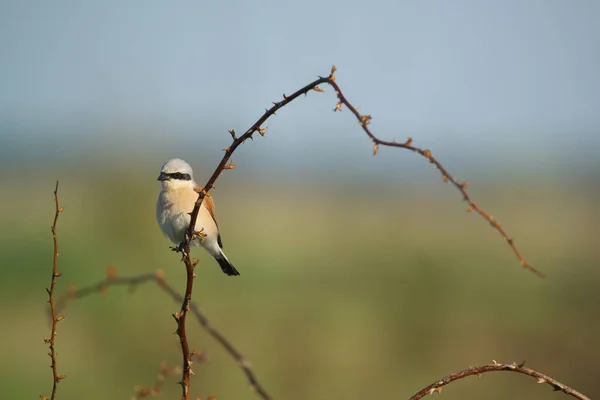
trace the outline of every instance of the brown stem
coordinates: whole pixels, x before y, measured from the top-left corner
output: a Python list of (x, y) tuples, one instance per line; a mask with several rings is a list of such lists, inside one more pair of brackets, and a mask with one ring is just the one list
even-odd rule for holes
[(476, 367), (470, 367), (461, 371), (451, 374), (441, 379), (422, 389), (410, 398), (410, 400), (418, 400), (429, 394), (436, 392), (441, 392), (442, 388), (452, 382), (470, 376), (479, 376), (485, 373), (504, 371), (519, 373), (533, 377), (537, 379), (537, 383), (550, 385), (554, 391), (560, 391), (575, 398), (582, 400), (591, 400), (587, 396), (564, 384), (551, 377), (524, 366), (524, 363), (518, 364), (500, 364), (496, 362), (495, 363)]
[[(46, 289), (49, 297), (50, 310), (52, 319), (51, 333), (50, 338), (44, 338), (44, 342), (49, 345), (49, 351), (48, 353), (51, 359), (51, 366), (53, 373), (53, 386), (50, 399), (54, 400), (56, 396), (58, 384), (61, 380), (67, 377), (64, 375), (59, 375), (57, 369), (57, 360), (55, 348), (55, 343), (57, 324), (64, 318), (63, 316), (57, 317), (55, 306), (54, 294), (57, 278), (62, 275), (57, 270), (57, 263), (59, 255), (57, 237), (57, 225), (59, 214), (64, 210), (59, 205), (58, 193), (59, 183), (57, 180), (54, 192), (55, 208), (54, 220), (51, 229), (53, 240), (53, 266), (50, 289)], [(49, 399), (45, 396), (39, 396), (43, 399)]]

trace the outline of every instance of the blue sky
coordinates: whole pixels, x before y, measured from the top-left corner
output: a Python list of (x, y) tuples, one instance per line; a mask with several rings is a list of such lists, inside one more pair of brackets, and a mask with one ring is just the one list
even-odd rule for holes
[[(470, 1), (365, 1), (326, 2), (310, 0), (292, 2), (260, 0), (254, 1), (24, 1), (5, 1), (0, 4), (0, 127), (0, 141), (13, 134), (45, 140), (58, 134), (76, 138), (115, 136), (130, 137), (133, 146), (160, 149), (165, 143), (223, 148), (227, 141), (226, 129), (243, 130), (283, 93), (293, 91), (337, 65), (338, 81), (351, 101), (374, 118), (373, 129), (384, 138), (413, 136), (416, 143), (467, 158), (471, 148), (489, 152), (490, 159), (498, 152), (549, 159), (561, 153), (579, 159), (597, 154), (600, 132), (600, 2), (590, 0)], [(347, 151), (348, 157), (370, 153), (370, 146), (348, 113), (342, 116), (330, 112), (336, 102), (331, 93), (299, 101), (270, 122), (264, 155), (276, 147), (280, 158), (296, 160), (318, 145)]]

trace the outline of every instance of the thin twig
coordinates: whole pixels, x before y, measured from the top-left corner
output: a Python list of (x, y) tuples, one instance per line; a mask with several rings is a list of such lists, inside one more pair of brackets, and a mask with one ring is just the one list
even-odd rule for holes
[(399, 143), (395, 141), (387, 141), (377, 138), (371, 131), (368, 126), (372, 118), (370, 115), (363, 115), (348, 101), (335, 81), (335, 73), (336, 69), (334, 65), (330, 73), (327, 83), (333, 87), (338, 98), (338, 103), (333, 111), (341, 111), (342, 104), (346, 106), (355, 116), (360, 123), (365, 132), (374, 143), (373, 152), (376, 156), (379, 146), (397, 147), (406, 149), (419, 154), (429, 160), (440, 172), (443, 178), (444, 182), (450, 181), (460, 192), (468, 205), (467, 210), (469, 212), (474, 210), (491, 224), (502, 236), (514, 252), (522, 266), (540, 277), (546, 276), (540, 271), (531, 266), (522, 256), (514, 244), (513, 239), (508, 236), (496, 219), (477, 205), (467, 191), (467, 181), (461, 182), (454, 178), (438, 160), (433, 157), (430, 150), (416, 147), (412, 145), (412, 138), (409, 137), (407, 141), (403, 143)]
[(411, 397), (410, 400), (418, 400), (429, 394), (432, 394), (436, 392), (441, 393), (442, 388), (452, 382), (470, 376), (480, 376), (485, 373), (503, 371), (514, 372), (530, 376), (537, 379), (537, 383), (550, 385), (554, 391), (560, 391), (575, 398), (582, 400), (590, 400), (590, 398), (570, 387), (562, 383), (551, 377), (524, 366), (524, 362), (520, 364), (501, 364), (494, 361), (495, 363), (476, 367), (470, 367), (461, 371), (449, 375), (439, 380), (424, 388)]
[[(59, 206), (58, 191), (59, 183), (57, 180), (54, 192), (55, 208), (54, 220), (51, 229), (53, 240), (53, 266), (50, 289), (46, 289), (49, 297), (50, 310), (52, 318), (51, 334), (49, 338), (44, 338), (44, 342), (49, 345), (49, 351), (48, 353), (51, 359), (51, 366), (53, 373), (53, 386), (50, 400), (54, 400), (56, 396), (58, 384), (61, 380), (65, 379), (66, 375), (59, 375), (57, 369), (57, 361), (55, 347), (56, 330), (58, 322), (59, 322), (65, 318), (63, 316), (57, 317), (57, 313), (55, 308), (54, 293), (57, 278), (62, 275), (57, 270), (57, 263), (59, 255), (57, 237), (57, 223), (59, 215), (64, 209)], [(41, 399), (48, 400), (48, 397), (44, 396), (40, 396)]]
[[(190, 243), (193, 237), (196, 233), (192, 232), (188, 238), (187, 236), (182, 249), (183, 257), (183, 261), (186, 267), (186, 287), (185, 294), (182, 299), (180, 311), (172, 315), (177, 324), (177, 334), (179, 338), (182, 351), (182, 380), (179, 382), (182, 387), (182, 400), (189, 400), (190, 375), (194, 374), (191, 368), (193, 361), (193, 357), (194, 353), (190, 351), (186, 330), (186, 318), (189, 311), (192, 298), (193, 282), (196, 276), (194, 271), (197, 261), (192, 262), (190, 258)], [(193, 227), (195, 223), (191, 225)]]
[[(167, 294), (175, 301), (179, 303), (183, 301), (183, 296), (179, 293), (166, 281), (164, 272), (160, 270), (153, 272), (130, 277), (125, 277), (117, 276), (115, 268), (109, 267), (107, 270), (107, 278), (95, 284), (78, 289), (72, 287), (60, 297), (57, 306), (57, 310), (64, 310), (69, 301), (83, 298), (96, 293), (104, 293), (108, 290), (110, 286), (128, 286), (133, 290), (138, 286), (150, 282), (154, 282)], [(192, 301), (189, 308), (200, 324), (232, 357), (246, 376), (251, 388), (264, 400), (272, 400), (272, 398), (258, 380), (251, 367), (250, 362), (246, 360), (243, 356), (224, 335), (214, 328), (208, 319), (196, 304)]]

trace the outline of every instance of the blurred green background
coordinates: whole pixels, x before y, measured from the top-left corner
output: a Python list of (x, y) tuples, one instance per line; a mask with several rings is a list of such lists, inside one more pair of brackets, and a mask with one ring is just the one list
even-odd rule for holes
[[(471, 195), (501, 221), (529, 262), (549, 275), (543, 280), (522, 269), (500, 236), (476, 215), (467, 214), (458, 194), (432, 171), (416, 183), (402, 170), (395, 179), (365, 181), (323, 180), (298, 177), (276, 184), (241, 167), (222, 176), (215, 192), (217, 211), (227, 254), (241, 272), (241, 278), (228, 278), (204, 252), (194, 252), (201, 260), (193, 297), (212, 322), (250, 360), (259, 379), (275, 398), (299, 399), (309, 397), (357, 398), (372, 396), (405, 398), (443, 375), (477, 363), (527, 361), (529, 366), (555, 377), (593, 397), (597, 396), (597, 339), (600, 332), (596, 231), (599, 190), (590, 180), (581, 182), (527, 179), (480, 179), (472, 184)], [(65, 209), (59, 220), (60, 269), (59, 294), (71, 283), (78, 288), (103, 279), (107, 265), (115, 266), (120, 275), (133, 275), (162, 268), (171, 284), (183, 291), (184, 272), (178, 256), (170, 252), (154, 221), (157, 167), (140, 163), (123, 175), (122, 165), (96, 166), (85, 172), (71, 173), (58, 166), (31, 174), (41, 178), (14, 184), (3, 196), (1, 263), (3, 267), (1, 298), (3, 321), (2, 398), (32, 398), (50, 390), (51, 376), (43, 338), (49, 334), (45, 291), (51, 270), (52, 246), (49, 229), (53, 213), (52, 190), (54, 177), (61, 177), (60, 200)], [(180, 359), (172, 314), (178, 306), (151, 283), (130, 294), (124, 287), (111, 288), (105, 296), (98, 295), (69, 304), (57, 338), (59, 371), (69, 377), (59, 385), (59, 398), (130, 398), (134, 385), (151, 384), (162, 360), (174, 366)], [(190, 346), (210, 352), (210, 362), (194, 367), (193, 394), (223, 398), (253, 398), (243, 375), (230, 357), (191, 319)], [(447, 398), (551, 397), (550, 389), (516, 374), (491, 374), (452, 385), (442, 394)], [(389, 150), (397, 157), (414, 158), (415, 168), (428, 169), (428, 163), (407, 153)], [(165, 385), (165, 398), (175, 398), (179, 392), (173, 377)], [(209, 172), (208, 162), (193, 165)]]
[[(60, 180), (61, 215), (58, 228), (60, 252), (58, 294), (101, 281), (109, 264), (123, 277), (164, 269), (169, 283), (183, 292), (185, 270), (154, 222), (160, 164), (175, 156), (191, 163), (199, 184), (206, 182), (230, 141), (228, 129), (244, 132), (268, 105), (338, 65), (337, 80), (352, 103), (374, 118), (371, 127), (383, 139), (413, 137), (415, 145), (430, 149), (459, 180), (469, 180), (471, 196), (503, 225), (526, 259), (549, 276), (543, 280), (523, 269), (501, 236), (476, 214), (469, 214), (461, 197), (425, 159), (402, 150), (384, 148), (373, 158), (371, 144), (349, 112), (332, 113), (336, 100), (330, 89), (299, 99), (268, 122), (268, 134), (240, 147), (233, 158), (237, 168), (222, 175), (213, 193), (226, 253), (242, 276), (228, 278), (202, 250), (192, 254), (200, 259), (193, 298), (212, 322), (251, 362), (258, 379), (275, 399), (337, 398), (406, 398), (441, 377), (474, 364), (522, 362), (595, 398), (599, 396), (600, 281), (598, 239), (600, 191), (600, 113), (600, 60), (597, 49), (599, 3), (581, 0), (574, 4), (557, 1), (484, 3), (464, 0), (434, 4), (407, 1), (334, 4), (311, 1), (293, 3), (247, 2), (88, 2), (64, 1), (0, 3), (0, 85), (0, 303), (3, 328), (0, 332), (0, 399), (29, 399), (50, 394), (52, 380), (44, 337), (50, 335), (45, 290), (51, 279), (54, 181)], [(152, 385), (162, 361), (177, 366), (181, 357), (172, 316), (179, 306), (151, 283), (130, 294), (124, 286), (69, 304), (57, 331), (58, 372), (68, 376), (59, 386), (58, 399), (130, 399), (137, 385)], [(211, 361), (194, 367), (192, 395), (225, 399), (256, 399), (235, 361), (190, 318), (190, 346), (207, 351)], [(456, 382), (442, 391), (445, 399), (565, 398), (523, 375), (500, 373)], [(164, 398), (178, 398), (180, 390), (173, 376), (164, 385)], [(315, 23), (315, 7), (325, 14)]]

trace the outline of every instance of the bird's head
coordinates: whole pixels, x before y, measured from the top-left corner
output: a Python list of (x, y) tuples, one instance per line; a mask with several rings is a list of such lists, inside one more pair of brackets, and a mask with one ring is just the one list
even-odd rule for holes
[(181, 159), (171, 159), (161, 167), (160, 174), (157, 179), (161, 183), (163, 190), (167, 191), (176, 190), (182, 188), (195, 188), (195, 183), (193, 177), (193, 172), (191, 167), (188, 163)]

